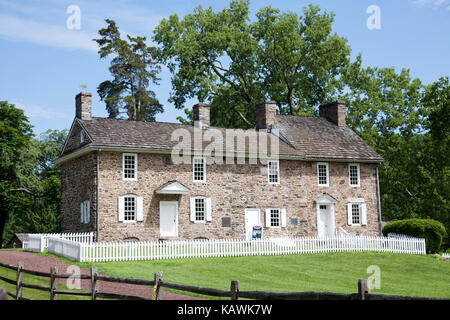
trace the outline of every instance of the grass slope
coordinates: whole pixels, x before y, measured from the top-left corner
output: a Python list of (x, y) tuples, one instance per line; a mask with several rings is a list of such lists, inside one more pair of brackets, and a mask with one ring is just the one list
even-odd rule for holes
[(239, 280), (241, 290), (292, 291), (322, 291), (342, 293), (352, 293), (357, 292), (357, 279), (367, 279), (371, 274), (367, 274), (367, 268), (372, 265), (379, 266), (381, 273), (381, 289), (371, 290), (377, 293), (431, 297), (450, 297), (450, 263), (430, 255), (426, 256), (386, 253), (364, 252), (357, 253), (328, 253), (295, 255), (191, 259), (97, 263), (90, 264), (69, 262), (84, 267), (97, 266), (100, 273), (121, 277), (144, 279), (153, 279), (155, 271), (163, 271), (164, 280), (176, 283), (229, 290), (231, 280)]

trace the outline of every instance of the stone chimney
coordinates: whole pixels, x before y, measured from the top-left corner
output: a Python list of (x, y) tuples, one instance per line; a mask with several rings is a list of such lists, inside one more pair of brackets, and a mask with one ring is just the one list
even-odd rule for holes
[(255, 130), (266, 130), (270, 131), (273, 126), (275, 122), (276, 110), (277, 109), (275, 101), (265, 101), (257, 104), (255, 108), (255, 121), (256, 125)]
[(90, 120), (92, 116), (92, 93), (88, 92), (81, 92), (75, 97), (76, 103), (76, 117), (82, 120)]
[(345, 101), (339, 100), (336, 101), (321, 105), (319, 108), (319, 115), (326, 118), (338, 126), (346, 126), (346, 112)]
[(201, 129), (208, 129), (210, 126), (210, 104), (199, 103), (193, 106), (193, 114), (194, 126), (196, 126)]

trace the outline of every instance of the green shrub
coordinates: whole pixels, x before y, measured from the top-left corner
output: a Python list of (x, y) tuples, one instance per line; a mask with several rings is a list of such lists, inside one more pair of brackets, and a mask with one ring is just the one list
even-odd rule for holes
[(408, 219), (404, 220), (394, 221), (385, 225), (382, 231), (384, 236), (386, 236), (390, 233), (394, 233), (408, 235), (414, 237), (420, 238), (424, 238), (426, 243), (426, 251), (429, 253), (434, 253), (438, 252), (442, 245), (444, 240), (447, 235), (444, 225), (440, 222), (435, 220), (427, 219)]

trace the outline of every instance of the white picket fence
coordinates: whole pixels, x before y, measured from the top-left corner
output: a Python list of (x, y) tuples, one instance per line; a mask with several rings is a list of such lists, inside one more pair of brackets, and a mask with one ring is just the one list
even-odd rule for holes
[[(48, 248), (48, 240), (50, 237), (54, 237), (80, 243), (85, 243), (89, 244), (94, 242), (94, 232), (87, 232), (85, 233), (44, 233), (28, 234), (28, 239), (33, 238), (35, 242), (40, 237), (42, 237), (43, 245), (43, 249)], [(24, 248), (30, 249), (30, 243), (29, 245), (30, 240), (29, 239), (25, 245), (24, 243)], [(31, 246), (36, 246), (36, 244), (31, 244)]]
[(450, 253), (443, 253), (441, 256), (447, 259), (450, 259)]
[[(75, 260), (83, 262), (94, 262), (127, 261), (186, 258), (222, 257), (268, 255), (301, 254), (309, 253), (374, 251), (413, 254), (425, 254), (425, 239), (414, 239), (356, 236), (318, 238), (317, 237), (285, 238), (254, 240), (203, 240), (132, 242), (117, 242), (81, 243), (74, 245), (69, 249), (58, 249), (66, 253), (71, 250), (70, 256)], [(61, 246), (65, 245), (67, 241), (59, 241)], [(52, 241), (58, 242), (58, 238), (53, 238)], [(49, 251), (54, 250), (49, 247)]]

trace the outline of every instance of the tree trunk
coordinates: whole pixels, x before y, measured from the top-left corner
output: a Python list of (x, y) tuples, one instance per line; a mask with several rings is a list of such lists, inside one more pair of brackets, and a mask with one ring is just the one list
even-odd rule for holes
[(6, 200), (6, 196), (0, 194), (0, 248), (2, 248), (3, 238), (3, 234), (8, 216), (8, 210)]

